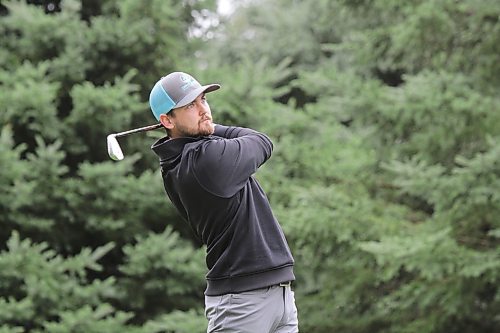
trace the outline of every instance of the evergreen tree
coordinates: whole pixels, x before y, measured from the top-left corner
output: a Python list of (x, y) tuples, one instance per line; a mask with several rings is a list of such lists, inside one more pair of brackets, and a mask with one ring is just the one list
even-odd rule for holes
[[(201, 255), (203, 250), (191, 237), (188, 229), (166, 199), (156, 163), (147, 152), (151, 139), (139, 136), (122, 142), (128, 158), (120, 163), (111, 162), (106, 154), (105, 139), (107, 134), (140, 126), (153, 120), (146, 100), (151, 86), (162, 75), (177, 68), (190, 49), (189, 29), (197, 25), (197, 13), (214, 7), (214, 1), (146, 1), (87, 1), (65, 0), (61, 1), (2, 1), (0, 68), (0, 104), (3, 108), (0, 114), (0, 158), (2, 169), (0, 180), (0, 236), (3, 244), (0, 249), (0, 330), (8, 332), (203, 332), (202, 298), (204, 263)], [(146, 149), (144, 155), (132, 152)]]
[[(207, 57), (226, 77), (232, 91), (241, 91), (227, 118), (247, 116), (247, 124), (264, 130), (273, 137), (276, 148), (272, 159), (259, 174), (289, 238), (297, 261), (297, 299), (301, 329), (313, 332), (492, 332), (499, 330), (498, 276), (500, 269), (497, 211), (498, 167), (495, 145), (500, 133), (498, 87), (499, 6), (491, 2), (449, 1), (420, 1), (400, 2), (381, 0), (377, 1), (254, 1), (241, 9), (215, 32), (214, 48), (205, 49)], [(234, 68), (249, 73), (249, 83), (233, 82)], [(254, 94), (261, 89), (252, 82), (259, 82), (273, 99), (266, 104)]]

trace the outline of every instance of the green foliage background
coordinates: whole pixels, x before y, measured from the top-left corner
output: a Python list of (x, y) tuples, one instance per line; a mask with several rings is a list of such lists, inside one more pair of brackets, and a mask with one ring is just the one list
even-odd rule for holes
[(360, 0), (234, 1), (235, 11), (229, 16), (217, 15), (215, 0), (7, 1), (0, 3), (0, 332), (205, 332), (206, 322), (203, 312), (204, 250), (167, 200), (155, 158), (149, 147), (160, 132), (132, 136), (120, 141), (127, 158), (119, 163), (108, 160), (105, 135), (153, 123), (146, 99), (156, 79), (174, 70), (190, 72), (202, 82), (220, 82), (224, 88), (208, 96), (216, 122), (256, 128), (270, 135), (276, 147), (272, 158), (257, 174), (286, 233), (296, 260), (296, 298), (301, 332), (398, 333), (495, 333), (500, 331), (500, 27), (500, 2), (492, 0)]

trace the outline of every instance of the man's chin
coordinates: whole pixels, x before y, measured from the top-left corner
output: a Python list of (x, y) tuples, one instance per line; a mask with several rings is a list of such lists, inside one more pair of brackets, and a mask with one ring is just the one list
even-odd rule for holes
[(200, 136), (208, 136), (213, 134), (215, 130), (215, 125), (212, 123), (208, 124), (200, 128)]

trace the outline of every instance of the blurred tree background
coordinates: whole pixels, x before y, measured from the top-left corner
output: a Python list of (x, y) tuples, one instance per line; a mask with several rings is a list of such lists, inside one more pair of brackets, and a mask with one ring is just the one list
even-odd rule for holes
[(216, 122), (255, 128), (270, 135), (276, 147), (273, 156), (257, 174), (289, 239), (296, 261), (296, 298), (301, 332), (398, 333), (496, 333), (500, 331), (500, 9), (500, 2), (493, 0), (273, 0), (234, 0), (232, 15), (219, 15), (216, 0), (92, 0), (28, 1), (13, 0), (0, 2), (0, 332), (148, 332), (203, 333), (207, 324), (203, 313), (204, 251), (165, 197), (155, 155), (148, 149), (162, 131), (129, 137), (120, 141), (127, 158), (119, 163), (108, 159), (105, 140), (108, 134), (154, 123), (147, 101), (151, 86), (164, 74), (176, 70), (188, 71), (202, 82), (221, 82), (223, 89), (208, 96)]

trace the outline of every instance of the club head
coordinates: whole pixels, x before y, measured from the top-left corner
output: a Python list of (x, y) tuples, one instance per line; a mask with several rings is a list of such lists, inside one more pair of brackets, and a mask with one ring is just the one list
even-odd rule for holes
[(123, 153), (119, 144), (116, 138), (116, 134), (111, 134), (107, 136), (107, 143), (108, 155), (109, 155), (111, 159), (118, 161), (123, 159), (124, 157)]

